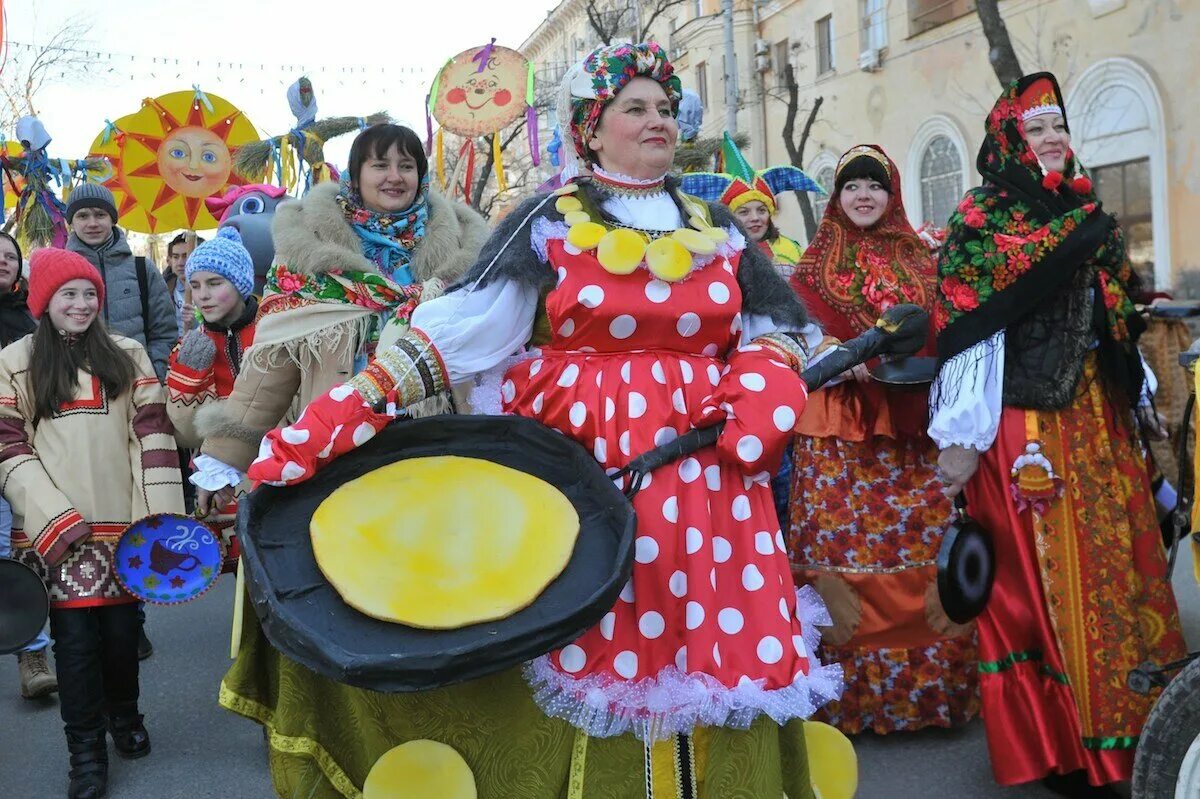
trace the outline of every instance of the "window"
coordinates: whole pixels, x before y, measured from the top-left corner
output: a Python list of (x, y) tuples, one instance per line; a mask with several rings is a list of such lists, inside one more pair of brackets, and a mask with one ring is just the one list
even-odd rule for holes
[(944, 227), (960, 201), (964, 192), (962, 162), (961, 156), (956, 145), (948, 136), (938, 135), (930, 140), (921, 158), (920, 179), (923, 221), (931, 223), (939, 227)]
[(1148, 157), (1131, 161), (1091, 169), (1091, 175), (1095, 183), (1097, 195), (1108, 212), (1116, 215), (1124, 234), (1127, 254), (1132, 264), (1148, 287), (1155, 286), (1153, 222), (1150, 161)]
[(831, 15), (827, 15), (816, 21), (817, 65), (817, 71), (819, 75), (833, 71), (834, 67), (833, 60), (833, 24)]
[(831, 165), (825, 165), (818, 170), (814, 177), (815, 182), (825, 190), (826, 195), (811, 194), (812, 207), (815, 217), (818, 222), (822, 219), (833, 192), (835, 176), (835, 167)]
[(908, 0), (908, 4), (910, 24), (910, 34), (914, 36), (973, 12), (976, 7), (975, 0)]
[(887, 46), (887, 20), (884, 0), (860, 0), (862, 21), (861, 25), (862, 43), (863, 50), (880, 50)]
[(786, 69), (790, 59), (790, 45), (788, 39), (784, 39), (774, 44), (774, 52), (772, 65), (776, 79), (776, 86), (779, 88), (786, 88), (787, 83), (786, 74)]
[(704, 61), (695, 66), (696, 88), (698, 94), (703, 108), (707, 109), (709, 106), (708, 95), (707, 72), (707, 65)]

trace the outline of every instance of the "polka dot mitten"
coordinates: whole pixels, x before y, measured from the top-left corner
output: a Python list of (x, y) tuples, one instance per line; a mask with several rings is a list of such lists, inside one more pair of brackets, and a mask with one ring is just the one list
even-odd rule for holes
[(717, 442), (718, 457), (723, 461), (738, 466), (745, 474), (766, 477), (780, 465), (784, 448), (791, 439), (796, 422), (807, 401), (807, 387), (793, 366), (789, 364), (775, 347), (755, 342), (738, 348), (731, 356), (725, 371), (711, 395), (705, 399), (691, 420), (696, 428), (705, 428), (725, 420), (726, 424)]

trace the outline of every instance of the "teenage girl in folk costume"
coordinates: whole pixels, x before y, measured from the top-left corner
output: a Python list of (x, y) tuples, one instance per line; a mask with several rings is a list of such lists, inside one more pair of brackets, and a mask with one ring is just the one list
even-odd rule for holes
[[(896, 392), (870, 380), (850, 379), (815, 393), (798, 423), (793, 449), (789, 547), (798, 581), (813, 583), (828, 605), (835, 624), (823, 638), (823, 657), (842, 663), (848, 685), (842, 699), (827, 708), (830, 720), (848, 734), (870, 729), (879, 734), (966, 723), (978, 710), (974, 626), (953, 624), (942, 608), (936, 586), (936, 555), (953, 513), (936, 473), (937, 450), (926, 433), (928, 418), (927, 391)], [(936, 298), (936, 265), (929, 249), (912, 228), (905, 212), (896, 164), (878, 147), (862, 144), (847, 151), (838, 162), (833, 193), (813, 241), (792, 277), (792, 285), (825, 333), (847, 341), (872, 326), (886, 309), (900, 303), (914, 303), (932, 313)], [(933, 354), (933, 337), (920, 355)]]
[(1011, 83), (989, 114), (977, 164), (984, 183), (967, 194), (952, 217), (939, 262), (940, 296), (936, 315), (940, 371), (931, 393), (930, 435), (942, 450), (938, 461), (951, 495), (964, 488), (970, 512), (994, 536), (997, 570), (991, 600), (978, 621), (983, 712), (996, 780), (1005, 786), (1043, 778), (1052, 789), (1069, 796), (1118, 796), (1107, 784), (1129, 780), (1139, 734), (1156, 697), (1136, 694), (1125, 683), (1128, 672), (1144, 661), (1165, 663), (1183, 656), (1184, 646), (1136, 420), (1153, 427), (1148, 373), (1135, 345), (1143, 324), (1130, 297), (1139, 290), (1116, 219), (1105, 212), (1072, 152), (1061, 92), (1053, 76), (1042, 72)]
[(13, 543), (19, 558), (39, 571), (47, 583), (51, 600), (50, 622), (60, 686), (60, 706), (70, 753), (69, 799), (94, 799), (105, 794), (107, 779), (106, 735), (111, 735), (118, 754), (127, 758), (142, 757), (150, 752), (150, 741), (139, 710), (137, 599), (123, 590), (114, 577), (116, 541), (130, 523), (153, 513), (182, 513), (183, 505), (177, 452), (161, 386), (144, 348), (132, 339), (108, 333), (98, 315), (105, 293), (100, 273), (84, 257), (66, 250), (42, 249), (32, 255), (28, 305), (38, 324), (34, 332), (0, 352), (0, 485), (13, 510)]

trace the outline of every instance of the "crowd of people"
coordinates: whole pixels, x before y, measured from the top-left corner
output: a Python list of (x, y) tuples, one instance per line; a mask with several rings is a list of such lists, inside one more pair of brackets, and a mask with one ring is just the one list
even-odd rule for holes
[[(433, 187), (422, 140), (403, 125), (369, 126), (353, 142), (345, 177), (280, 206), (273, 225), (275, 256), (262, 297), (255, 297), (254, 265), (236, 230), (171, 241), (166, 276), (132, 251), (108, 189), (87, 183), (70, 194), (66, 250), (37, 249), (24, 267), (18, 242), (0, 234), (0, 549), (37, 567), (49, 587), (57, 684), (40, 637), (19, 655), (23, 696), (58, 691), (69, 751), (69, 799), (97, 799), (107, 792), (107, 737), (123, 758), (148, 755), (151, 743), (137, 698), (144, 609), (114, 578), (114, 544), (132, 520), (186, 508), (182, 482), (195, 486), (194, 511), (221, 533), (230, 571), (237, 563), (236, 502), (253, 484), (298, 485), (402, 417), (491, 412), (530, 417), (580, 443), (622, 486), (630, 459), (695, 429), (722, 425), (715, 444), (650, 473), (633, 500), (638, 526), (632, 576), (609, 613), (576, 640), (518, 668), (438, 691), (384, 694), (339, 684), (282, 656), (247, 609), (238, 657), (220, 686), (220, 704), (263, 725), (278, 796), (357, 796), (378, 754), (417, 738), (450, 742), (469, 764), (481, 797), (552, 798), (579, 780), (583, 797), (641, 797), (664, 763), (681, 796), (811, 796), (804, 721), (821, 719), (850, 735), (960, 726), (982, 714), (998, 784), (1042, 781), (1061, 796), (1108, 797), (1130, 776), (1139, 733), (1154, 700), (1125, 688), (1123, 675), (1143, 661), (1171, 662), (1184, 652), (1141, 431), (1159, 432), (1151, 400), (1156, 380), (1137, 351), (1139, 287), (1119, 231), (1072, 152), (1063, 96), (1051, 74), (1029, 75), (1007, 87), (985, 119), (979, 185), (966, 194), (933, 247), (908, 222), (896, 163), (877, 145), (856, 144), (839, 159), (828, 205), (807, 250), (777, 231), (775, 194), (764, 181), (706, 200), (684, 193), (672, 170), (682, 86), (663, 50), (654, 43), (600, 47), (565, 75), (559, 112), (572, 154), (556, 189), (521, 202), (495, 225)], [(922, 307), (933, 321), (921, 354), (938, 362), (927, 391), (894, 392), (857, 366), (810, 394), (800, 374), (902, 303)], [(935, 570), (941, 540), (963, 501), (995, 542), (996, 578), (991, 600), (976, 622), (953, 622), (940, 602)]]

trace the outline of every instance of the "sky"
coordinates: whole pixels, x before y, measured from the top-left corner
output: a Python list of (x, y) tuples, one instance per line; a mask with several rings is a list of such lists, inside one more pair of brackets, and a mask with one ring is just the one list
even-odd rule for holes
[[(311, 0), (185, 0), (173, 3), (156, 0), (2, 0), (7, 16), (4, 39), (13, 43), (42, 43), (67, 23), (80, 21), (91, 27), (82, 48), (101, 55), (90, 57), (86, 73), (64, 81), (56, 77), (35, 99), (39, 117), (53, 138), (50, 157), (77, 158), (85, 155), (106, 121), (137, 112), (144, 98), (190, 89), (194, 84), (233, 103), (252, 121), (261, 136), (283, 134), (295, 124), (286, 100), (286, 87), (305, 73), (312, 79), (321, 117), (386, 112), (424, 134), (423, 100), (438, 69), (451, 56), (496, 37), (498, 44), (517, 48), (558, 0), (520, 0), (510, 3), (482, 0), (315, 2)], [(344, 165), (352, 136), (346, 135), (326, 146), (327, 160)]]

